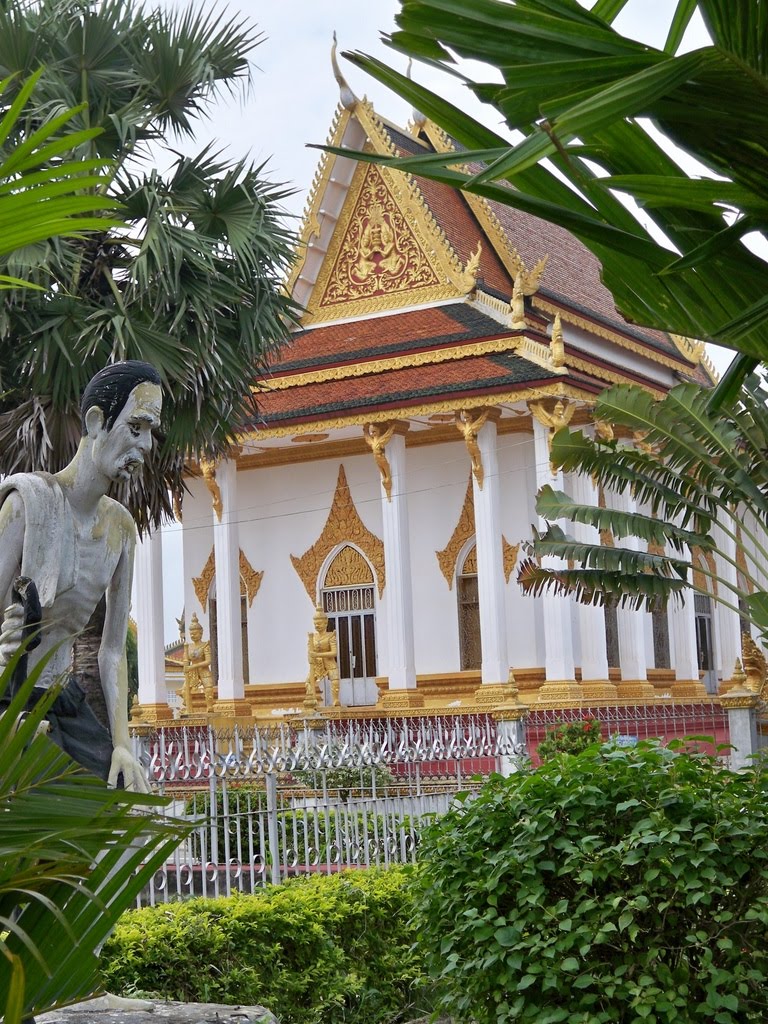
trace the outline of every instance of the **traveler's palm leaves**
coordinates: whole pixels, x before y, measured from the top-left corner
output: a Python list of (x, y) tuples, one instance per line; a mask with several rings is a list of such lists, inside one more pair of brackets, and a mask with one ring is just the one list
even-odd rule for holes
[[(727, 345), (759, 362), (768, 351), (768, 299), (765, 261), (748, 250), (742, 241), (749, 233), (765, 236), (768, 214), (766, 121), (768, 117), (768, 8), (755, 0), (682, 0), (672, 9), (667, 45), (661, 50), (621, 36), (611, 24), (628, 0), (597, 0), (589, 11), (573, 0), (403, 0), (391, 46), (457, 76), (522, 136), (514, 145), (440, 97), (374, 59), (355, 53), (345, 56), (402, 95), (457, 140), (471, 169), (456, 170), (454, 157), (440, 154), (391, 162), (412, 172), (452, 184), (536, 215), (569, 229), (601, 259), (604, 280), (624, 315), (631, 322)], [(713, 43), (688, 54), (678, 52), (684, 31), (696, 9), (701, 13)], [(704, 166), (707, 178), (688, 173), (670, 156), (671, 147), (648, 127), (652, 124)], [(469, 80), (454, 63), (454, 56), (483, 62), (489, 69), (487, 81)], [(617, 191), (635, 199), (643, 211), (638, 217), (618, 200)]]

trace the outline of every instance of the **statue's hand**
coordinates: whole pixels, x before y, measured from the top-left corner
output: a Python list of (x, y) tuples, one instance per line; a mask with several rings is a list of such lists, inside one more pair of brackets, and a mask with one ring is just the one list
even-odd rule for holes
[(6, 665), (18, 649), (23, 635), (23, 629), (25, 617), (25, 613), (23, 605), (19, 603), (13, 603), (4, 610), (2, 628), (0, 635), (0, 665)]
[(150, 792), (143, 768), (126, 747), (116, 746), (113, 751), (107, 785), (111, 788), (115, 788), (118, 782), (119, 776), (122, 775), (125, 791), (146, 793)]

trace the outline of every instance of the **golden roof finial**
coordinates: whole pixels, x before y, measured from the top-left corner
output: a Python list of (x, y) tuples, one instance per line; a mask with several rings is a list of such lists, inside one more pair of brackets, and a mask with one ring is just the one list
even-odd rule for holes
[(482, 242), (478, 241), (477, 249), (470, 255), (464, 268), (459, 283), (461, 290), (467, 294), (471, 293), (477, 287), (477, 280), (482, 249)]
[[(423, 113), (413, 106), (411, 115), (413, 123), (412, 135), (418, 136), (419, 132), (424, 126), (428, 119)], [(406, 76), (409, 80), (413, 79), (411, 74), (413, 61), (412, 58), (409, 58), (406, 72)]]
[(550, 349), (553, 367), (562, 367), (565, 362), (565, 354), (563, 333), (560, 314), (557, 313), (554, 320), (552, 329)]
[(336, 54), (337, 48), (337, 37), (334, 29), (333, 36), (333, 42), (331, 52), (331, 59), (334, 77), (340, 89), (340, 102), (344, 108), (351, 111), (356, 107), (358, 100), (348, 84), (341, 71), (338, 63)]

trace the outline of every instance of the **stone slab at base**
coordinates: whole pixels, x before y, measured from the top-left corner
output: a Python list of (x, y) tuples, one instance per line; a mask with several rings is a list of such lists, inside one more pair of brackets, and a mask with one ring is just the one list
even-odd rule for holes
[(121, 1001), (118, 997), (108, 995), (78, 1003), (62, 1009), (40, 1014), (36, 1017), (38, 1024), (137, 1024), (150, 1024), (153, 1020), (162, 1021), (166, 1024), (204, 1024), (214, 1020), (220, 1024), (278, 1024), (277, 1018), (263, 1006), (239, 1006), (205, 1003), (189, 1003), (127, 999), (124, 1004), (132, 1008), (118, 1008)]
[(249, 701), (242, 699), (227, 699), (223, 700), (218, 700), (214, 703), (211, 715), (218, 717), (237, 718), (252, 717), (253, 712)]
[(386, 711), (402, 711), (415, 708), (415, 709), (424, 708), (424, 697), (415, 690), (411, 689), (396, 689), (383, 691), (380, 695), (378, 703), (376, 706)]

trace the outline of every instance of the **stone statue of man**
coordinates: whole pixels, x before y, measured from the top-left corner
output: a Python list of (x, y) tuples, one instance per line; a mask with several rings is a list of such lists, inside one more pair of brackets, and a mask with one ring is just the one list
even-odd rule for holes
[[(47, 653), (54, 651), (39, 679), (31, 700), (37, 700), (59, 678), (67, 682), (48, 715), (51, 738), (77, 761), (112, 785), (145, 792), (147, 788), (143, 771), (130, 752), (125, 651), (136, 531), (132, 517), (122, 505), (106, 495), (112, 482), (127, 480), (140, 469), (152, 445), (152, 431), (159, 426), (162, 400), (159, 373), (150, 365), (136, 361), (123, 361), (104, 368), (89, 382), (81, 401), (82, 437), (73, 460), (61, 472), (16, 474), (0, 482), (0, 599), (5, 610), (0, 638), (0, 667), (6, 664), (17, 648), (26, 621), (15, 583), (20, 576), (35, 582), (42, 613), (39, 646), (28, 654), (28, 671)], [(98, 662), (110, 726), (110, 732), (96, 719), (71, 668), (73, 637), (85, 627), (103, 595), (106, 599), (106, 615)]]

